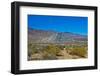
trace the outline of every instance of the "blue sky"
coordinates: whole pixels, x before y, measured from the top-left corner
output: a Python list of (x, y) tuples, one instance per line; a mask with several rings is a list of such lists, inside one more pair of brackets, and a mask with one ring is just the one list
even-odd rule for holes
[(87, 35), (88, 31), (88, 17), (84, 17), (72, 16), (58, 16), (44, 15), (28, 15), (28, 28), (30, 28), (42, 30), (47, 30), (61, 32), (69, 32), (83, 35)]

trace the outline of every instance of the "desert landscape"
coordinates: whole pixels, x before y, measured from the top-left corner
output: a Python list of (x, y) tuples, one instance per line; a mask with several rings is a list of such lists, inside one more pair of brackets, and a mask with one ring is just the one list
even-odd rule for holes
[(57, 59), (55, 60), (62, 59), (74, 59), (87, 58), (88, 56), (88, 49), (87, 40), (88, 42), (87, 37), (88, 39), (87, 35), (82, 35), (69, 32), (59, 32), (51, 30), (46, 31), (44, 30), (40, 30), (29, 28), (28, 29), (28, 58), (29, 62), (31, 60), (53, 60)]

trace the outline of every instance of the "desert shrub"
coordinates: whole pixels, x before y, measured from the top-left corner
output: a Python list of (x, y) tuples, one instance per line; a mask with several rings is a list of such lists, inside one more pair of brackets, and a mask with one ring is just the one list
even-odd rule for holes
[(52, 44), (51, 46), (51, 44), (49, 45), (45, 48), (45, 51), (51, 54), (55, 54), (59, 52), (60, 50), (60, 48), (55, 45)]
[(71, 46), (65, 46), (66, 51), (67, 50), (70, 50), (71, 48)]
[(38, 52), (38, 50), (39, 50), (37, 45), (33, 44), (28, 44), (28, 56), (32, 56), (31, 55)]
[(43, 59), (48, 60), (48, 59), (51, 60), (57, 59), (56, 56), (56, 55), (48, 53), (49, 52), (44, 51), (43, 54)]
[(32, 53), (34, 54), (35, 53), (39, 53), (40, 51), (41, 50), (42, 50), (40, 46), (38, 45), (34, 45), (36, 44), (32, 45), (31, 50), (32, 48)]
[(45, 51), (43, 52), (44, 54), (43, 53), (44, 58), (51, 59), (56, 59), (57, 52), (58, 54), (60, 50), (59, 47), (55, 46), (57, 45), (50, 44), (43, 49)]
[(32, 53), (31, 46), (32, 48), (32, 44), (30, 42), (28, 45), (28, 56), (31, 57)]
[(57, 47), (61, 50), (62, 50), (66, 47), (63, 45), (59, 45), (55, 46)]
[(71, 49), (71, 54), (74, 54), (82, 57), (86, 57), (85, 56), (87, 53), (87, 51), (85, 47), (73, 47), (72, 51)]
[(72, 51), (73, 47), (68, 45), (65, 46), (66, 52), (70, 54)]
[(28, 50), (28, 57), (31, 57), (32, 53), (32, 51), (30, 50)]
[(83, 46), (86, 47), (88, 46), (87, 43), (84, 43)]

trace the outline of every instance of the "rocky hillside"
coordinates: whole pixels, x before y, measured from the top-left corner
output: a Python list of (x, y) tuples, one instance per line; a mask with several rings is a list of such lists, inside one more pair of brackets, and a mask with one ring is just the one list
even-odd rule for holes
[(65, 43), (78, 42), (86, 42), (87, 40), (87, 36), (83, 35), (76, 34), (68, 32), (56, 32), (51, 30), (51, 31), (37, 30), (29, 28), (28, 29), (28, 38), (29, 42), (36, 43)]

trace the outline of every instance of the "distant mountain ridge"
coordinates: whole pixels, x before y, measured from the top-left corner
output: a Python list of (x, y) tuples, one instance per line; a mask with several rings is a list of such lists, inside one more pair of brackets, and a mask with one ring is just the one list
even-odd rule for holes
[(28, 40), (33, 43), (64, 43), (77, 42), (83, 42), (87, 41), (87, 36), (85, 35), (81, 35), (73, 33), (67, 32), (59, 32), (48, 30), (50, 31), (38, 30), (30, 28), (28, 28)]

